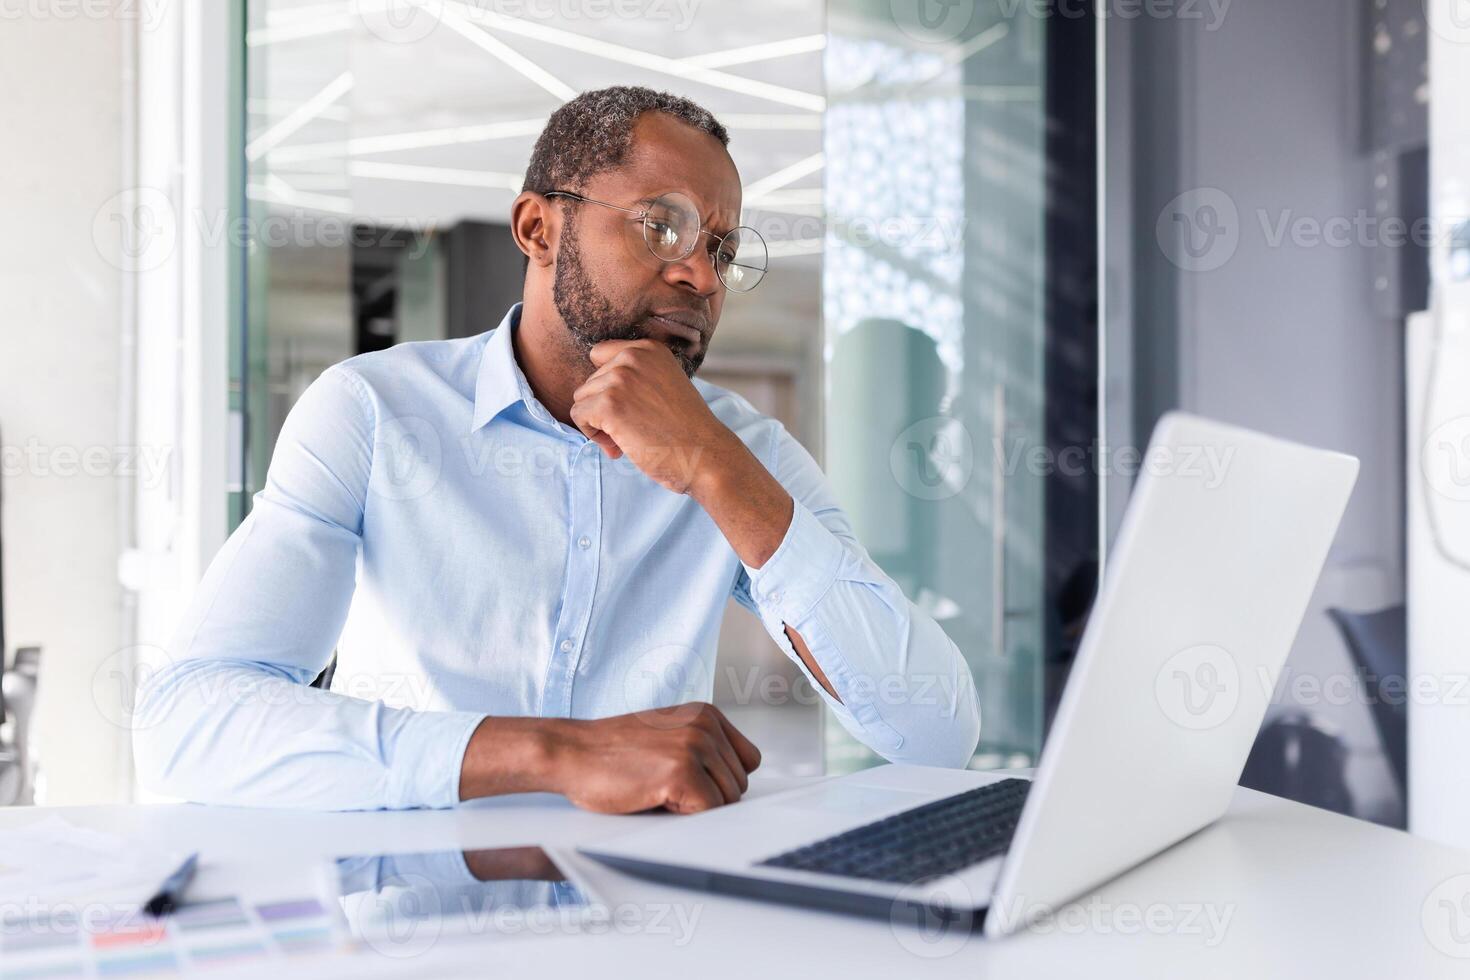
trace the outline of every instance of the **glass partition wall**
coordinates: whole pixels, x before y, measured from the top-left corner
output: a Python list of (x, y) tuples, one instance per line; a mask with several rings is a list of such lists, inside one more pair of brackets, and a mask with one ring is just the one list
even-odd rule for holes
[[(505, 224), (534, 139), (551, 110), (579, 90), (636, 83), (690, 95), (726, 122), (745, 185), (746, 218), (771, 242), (772, 271), (756, 292), (729, 302), (701, 377), (738, 391), (785, 424), (824, 464), (872, 555), (965, 651), (981, 692), (985, 724), (976, 766), (1033, 762), (1092, 586), (1097, 481), (1046, 465), (1062, 445), (1090, 445), (1096, 434), (1096, 339), (1091, 156), (1062, 152), (1068, 141), (1091, 145), (1091, 58), (1080, 58), (1058, 85), (1058, 44), (1091, 36), (1089, 22), (1056, 24), (1004, 2), (938, 5), (900, 0), (750, 0), (737, 5), (603, 4), (516, 7), (471, 2), (415, 5), (247, 0), (246, 168), (250, 229), (245, 326), (232, 345), (232, 403), (241, 462), (232, 503), (236, 523), (261, 485), (280, 424), (299, 394), (327, 364), (399, 341), (473, 335), (493, 326), (520, 291), (521, 265)], [(879, 761), (821, 713), (814, 693), (752, 618), (733, 606), (721, 636), (715, 698), (762, 746), (772, 769), (794, 773), (845, 770)]]
[(352, 235), (358, 230), (343, 152), (349, 132), (351, 96), (354, 85), (348, 32), (326, 30), (319, 5), (246, 2), (246, 206), (251, 234), (246, 253), (246, 313), (243, 333), (232, 346), (231, 409), (242, 419), (242, 463), (230, 506), (233, 524), (244, 519), (252, 495), (261, 488), (279, 429), (294, 402), (323, 369), (358, 352), (352, 338)]
[[(828, 22), (824, 273), (827, 469), (875, 560), (942, 626), (969, 659), (982, 700), (983, 726), (976, 766), (1030, 765), (1040, 751), (1050, 700), (1070, 661), (1068, 589), (1090, 594), (1097, 491), (1085, 472), (1056, 470), (1066, 444), (1087, 448), (1096, 432), (1096, 309), (1074, 294), (1092, 289), (1087, 272), (1095, 241), (1073, 237), (1091, 225), (1091, 161), (1069, 170), (1061, 151), (1090, 141), (1093, 91), (1089, 58), (1058, 66), (1052, 58), (1086, 52), (1091, 21), (1031, 15), (1031, 5), (832, 0)], [(829, 726), (828, 763), (832, 770), (868, 764), (874, 757), (835, 726)], [(1049, 82), (1060, 71), (1077, 85), (1052, 93)]]

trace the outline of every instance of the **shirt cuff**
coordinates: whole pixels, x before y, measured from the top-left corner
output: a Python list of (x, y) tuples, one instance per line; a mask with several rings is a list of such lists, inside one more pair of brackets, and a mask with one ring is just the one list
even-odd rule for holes
[(460, 804), (459, 787), (464, 756), (470, 739), (485, 715), (467, 712), (422, 712), (414, 714), (399, 735), (393, 755), (394, 793), (396, 807), (450, 808)]
[(844, 552), (843, 544), (799, 501), (794, 500), (791, 522), (782, 541), (772, 556), (758, 569), (744, 565), (751, 582), (751, 594), (764, 614), (794, 627), (803, 620), (836, 580)]

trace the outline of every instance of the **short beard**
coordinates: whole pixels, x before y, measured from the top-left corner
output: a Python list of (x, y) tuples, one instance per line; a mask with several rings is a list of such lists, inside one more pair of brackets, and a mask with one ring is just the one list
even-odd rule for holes
[[(652, 311), (641, 308), (632, 316), (616, 307), (594, 284), (583, 268), (575, 222), (569, 213), (561, 232), (553, 285), (553, 302), (568, 331), (569, 347), (578, 358), (590, 364), (590, 350), (595, 344), (609, 340), (636, 340), (648, 337), (646, 321)], [(688, 378), (692, 378), (704, 359), (704, 350), (701, 346), (692, 359), (684, 350), (670, 348)]]

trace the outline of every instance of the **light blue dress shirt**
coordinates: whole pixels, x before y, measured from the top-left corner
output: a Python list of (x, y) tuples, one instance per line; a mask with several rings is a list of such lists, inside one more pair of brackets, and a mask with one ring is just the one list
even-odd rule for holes
[[(134, 741), (140, 779), (155, 791), (203, 802), (343, 809), (441, 807), (457, 803), (461, 761), (472, 732), (486, 715), (596, 718), (712, 697), (717, 636), (729, 596), (754, 613), (787, 656), (800, 664), (782, 624), (798, 631), (843, 701), (823, 699), (851, 734), (891, 761), (958, 767), (967, 764), (980, 735), (979, 703), (967, 663), (939, 626), (911, 603), (860, 546), (815, 461), (783, 427), (728, 390), (694, 379), (710, 410), (748, 446), (795, 499), (794, 516), (778, 549), (759, 570), (744, 565), (701, 505), (652, 481), (625, 459), (611, 461), (576, 429), (557, 422), (534, 396), (513, 354), (518, 305), (496, 329), (468, 339), (406, 343), (329, 367), (306, 391), (287, 417), (254, 509), (213, 560), (169, 648), (169, 661), (142, 684)], [(329, 692), (309, 687), (336, 649), (340, 661)]]

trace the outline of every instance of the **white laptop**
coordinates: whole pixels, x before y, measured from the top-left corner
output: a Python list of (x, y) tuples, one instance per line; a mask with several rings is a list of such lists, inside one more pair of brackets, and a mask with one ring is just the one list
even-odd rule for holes
[(754, 897), (932, 923), (934, 915), (997, 935), (1013, 931), (1148, 859), (1220, 818), (1231, 797), (1333, 540), (1358, 472), (1357, 459), (1173, 412), (1156, 429), (1033, 780), (1000, 773), (889, 765), (681, 818), (656, 821), (640, 831), (583, 849), (590, 857), (640, 877)]

